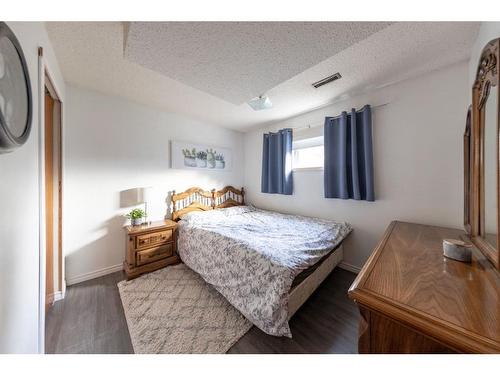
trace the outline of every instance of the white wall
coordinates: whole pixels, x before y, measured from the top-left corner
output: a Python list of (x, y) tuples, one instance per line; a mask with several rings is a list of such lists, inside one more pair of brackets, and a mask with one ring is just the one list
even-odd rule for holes
[[(206, 189), (220, 188), (226, 185), (243, 186), (243, 133), (216, 127), (153, 109), (116, 97), (104, 95), (96, 92), (68, 86), (67, 125), (64, 136), (66, 150), (65, 157), (64, 228), (66, 267), (66, 281), (71, 284), (121, 267), (125, 254), (124, 214), (131, 209), (120, 207), (120, 192), (134, 187), (153, 186), (152, 198), (148, 207), (150, 221), (163, 219), (167, 209), (165, 200), (170, 190), (182, 191), (196, 185)], [(175, 170), (170, 168), (169, 140), (180, 140), (229, 148), (233, 150), (233, 167), (231, 171), (197, 171)]]
[[(462, 140), (468, 103), (468, 64), (463, 62), (432, 73), (386, 87), (374, 92), (320, 109), (308, 113), (268, 127), (250, 132), (245, 135), (245, 184), (248, 200), (257, 206), (286, 212), (350, 222), (354, 227), (354, 232), (346, 242), (345, 262), (356, 267), (361, 267), (391, 221), (395, 219), (461, 228), (463, 220), (463, 161)], [(369, 202), (323, 198), (323, 171), (310, 171), (294, 172), (294, 195), (290, 196), (266, 194), (260, 193), (262, 137), (264, 131), (322, 123), (325, 116), (333, 116), (352, 107), (360, 108), (365, 104), (375, 105), (390, 103), (373, 110), (373, 128), (375, 183), (376, 202)]]
[(38, 115), (38, 78), (38, 46), (44, 47), (44, 55), (50, 67), (55, 83), (61, 91), (61, 96), (64, 101), (64, 84), (43, 23), (18, 22), (9, 22), (8, 24), (20, 42), (26, 58), (30, 75), (33, 97), (33, 126), (31, 135), (26, 144), (12, 153), (0, 154), (0, 210), (3, 214), (0, 219), (0, 353), (38, 353), (39, 285), (39, 174), (38, 165), (40, 125)]

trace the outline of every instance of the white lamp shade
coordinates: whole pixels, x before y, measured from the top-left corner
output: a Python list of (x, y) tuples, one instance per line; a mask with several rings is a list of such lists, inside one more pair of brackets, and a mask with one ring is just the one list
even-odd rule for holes
[(150, 196), (151, 191), (151, 187), (141, 187), (139, 188), (134, 188), (123, 191), (120, 193), (121, 197), (121, 206), (124, 207), (134, 206), (143, 203), (147, 203)]
[(139, 190), (138, 197), (142, 199), (141, 200), (142, 203), (146, 203), (150, 200), (151, 196), (151, 187), (142, 187), (137, 189)]

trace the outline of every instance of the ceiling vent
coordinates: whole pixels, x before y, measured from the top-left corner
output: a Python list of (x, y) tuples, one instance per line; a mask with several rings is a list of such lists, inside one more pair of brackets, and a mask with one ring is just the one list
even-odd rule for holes
[(329, 83), (337, 80), (341, 78), (342, 77), (340, 73), (339, 74), (338, 72), (334, 74), (316, 82), (312, 84), (313, 87), (318, 88)]

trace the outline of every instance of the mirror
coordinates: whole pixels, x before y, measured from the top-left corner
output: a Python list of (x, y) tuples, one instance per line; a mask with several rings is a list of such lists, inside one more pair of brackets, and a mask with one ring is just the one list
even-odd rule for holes
[(497, 211), (498, 199), (497, 194), (498, 190), (497, 181), (498, 158), (497, 149), (498, 117), (498, 85), (496, 86), (491, 86), (489, 94), (483, 106), (484, 116), (480, 116), (484, 118), (483, 129), (483, 171), (482, 175), (484, 180), (483, 187), (484, 200), (483, 213), (484, 217), (482, 221), (481, 235), (488, 244), (498, 252), (497, 241), (498, 229)]
[(20, 45), (14, 34), (4, 22), (0, 22), (0, 153), (10, 152), (25, 143), (29, 136), (31, 127), (32, 105), (31, 89), (27, 65)]
[(23, 133), (25, 129), (28, 115), (28, 97), (24, 74), (15, 45), (5, 36), (0, 38), (0, 110), (4, 117), (5, 123), (12, 134), (16, 137), (20, 137)]
[[(464, 162), (464, 174), (470, 178), (470, 187), (464, 186), (466, 193), (465, 226), (472, 240), (476, 247), (500, 270), (500, 261), (498, 241), (499, 227), (499, 165), (500, 161), (499, 144), (499, 123), (500, 119), (499, 86), (498, 76), (500, 57), (500, 39), (495, 39), (487, 44), (484, 48), (481, 55), (472, 92), (472, 121), (468, 149), (471, 163)], [(464, 148), (464, 156), (467, 156), (467, 148)], [(464, 146), (467, 146), (467, 141), (464, 136)]]

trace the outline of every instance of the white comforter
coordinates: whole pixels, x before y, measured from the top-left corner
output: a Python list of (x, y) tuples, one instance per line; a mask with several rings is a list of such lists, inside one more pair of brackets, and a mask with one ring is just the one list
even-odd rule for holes
[(288, 296), (294, 277), (304, 269), (314, 264), (322, 257), (339, 244), (351, 231), (351, 225), (344, 223), (266, 211), (247, 206), (241, 206), (204, 212), (194, 212), (183, 216), (179, 224), (178, 252), (184, 263), (203, 277), (208, 283), (213, 285), (225, 298), (254, 324), (268, 334), (291, 337), (288, 321)]

